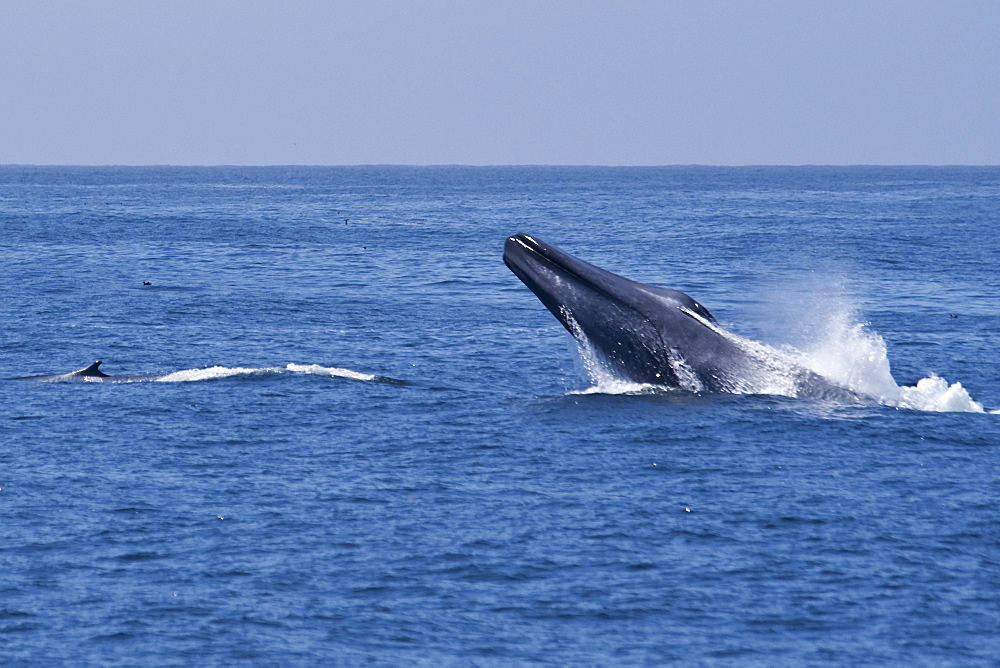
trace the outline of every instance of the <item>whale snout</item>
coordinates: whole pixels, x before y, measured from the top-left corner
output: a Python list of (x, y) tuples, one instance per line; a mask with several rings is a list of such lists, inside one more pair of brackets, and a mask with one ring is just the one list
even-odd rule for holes
[(536, 254), (541, 255), (544, 244), (525, 234), (519, 233), (506, 239), (504, 246), (503, 259), (506, 264), (513, 269), (512, 264), (521, 264), (526, 257)]

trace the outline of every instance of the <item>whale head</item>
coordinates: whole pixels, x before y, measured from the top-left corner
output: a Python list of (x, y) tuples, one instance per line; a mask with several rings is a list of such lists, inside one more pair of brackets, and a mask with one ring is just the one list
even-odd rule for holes
[(738, 355), (733, 345), (718, 333), (714, 318), (706, 308), (683, 292), (630, 280), (579, 259), (534, 237), (519, 233), (505, 240), (504, 263), (527, 286), (574, 337), (590, 346), (609, 370), (619, 377), (637, 382), (693, 389), (709, 389), (721, 382), (721, 378), (730, 375), (731, 364), (724, 370), (720, 363)]

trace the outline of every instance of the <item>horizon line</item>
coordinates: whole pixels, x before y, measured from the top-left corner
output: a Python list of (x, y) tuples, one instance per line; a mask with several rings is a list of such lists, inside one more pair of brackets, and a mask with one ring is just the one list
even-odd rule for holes
[(874, 168), (953, 168), (958, 167), (981, 168), (1000, 167), (1000, 164), (952, 163), (735, 163), (731, 164), (715, 163), (608, 164), (596, 163), (589, 164), (571, 163), (249, 163), (245, 164), (231, 163), (100, 163), (0, 163), (0, 168), (34, 167), (39, 168), (71, 167), (88, 168), (297, 168), (387, 168), (512, 168), (623, 168), (627, 169), (644, 168), (760, 168), (764, 167), (829, 168), (867, 167)]

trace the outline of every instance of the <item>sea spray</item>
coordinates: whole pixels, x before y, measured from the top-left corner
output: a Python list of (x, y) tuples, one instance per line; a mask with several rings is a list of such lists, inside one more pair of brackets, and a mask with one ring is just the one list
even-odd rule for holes
[(951, 384), (934, 374), (922, 379), (914, 386), (899, 386), (893, 377), (884, 339), (855, 318), (852, 310), (845, 308), (831, 315), (818, 340), (805, 351), (798, 354), (802, 365), (839, 384), (887, 406), (926, 411), (951, 412), (984, 412), (983, 406), (972, 398), (959, 382)]
[(864, 324), (856, 321), (851, 310), (844, 309), (830, 315), (825, 325), (817, 331), (817, 338), (801, 351), (791, 351), (803, 365), (837, 384), (882, 402), (896, 400), (899, 389), (891, 374), (885, 343), (881, 336), (868, 330)]

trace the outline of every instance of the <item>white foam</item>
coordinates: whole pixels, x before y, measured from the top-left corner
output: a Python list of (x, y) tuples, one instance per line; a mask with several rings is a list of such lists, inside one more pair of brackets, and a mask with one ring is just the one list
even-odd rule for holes
[(662, 387), (612, 378), (608, 377), (583, 390), (570, 391), (569, 394), (580, 395), (602, 394), (619, 395), (624, 395), (645, 394), (662, 391)]
[(207, 368), (183, 370), (171, 373), (155, 379), (159, 382), (186, 382), (218, 379), (242, 375), (250, 375), (271, 372), (280, 372), (281, 368), (244, 368), (238, 367), (234, 368), (219, 366), (215, 366)]
[(358, 372), (343, 368), (329, 367), (324, 367), (316, 364), (306, 365), (294, 364), (290, 363), (285, 367), (288, 371), (305, 374), (347, 378), (362, 381), (372, 381), (377, 379), (376, 375)]
[[(981, 404), (973, 400), (965, 388), (958, 382), (949, 385), (944, 379), (932, 374), (927, 378), (922, 379), (913, 387), (900, 387), (900, 395), (897, 406), (904, 408), (912, 408), (917, 410), (947, 412), (974, 412), (981, 413), (985, 412)], [(996, 414), (1000, 411), (991, 411)]]
[(290, 363), (283, 367), (255, 367), (257, 368), (215, 366), (207, 368), (183, 370), (171, 373), (155, 379), (160, 382), (187, 382), (219, 379), (236, 376), (291, 373), (345, 378), (362, 381), (370, 381), (377, 380), (378, 376), (336, 367), (324, 367), (316, 364), (306, 365)]

